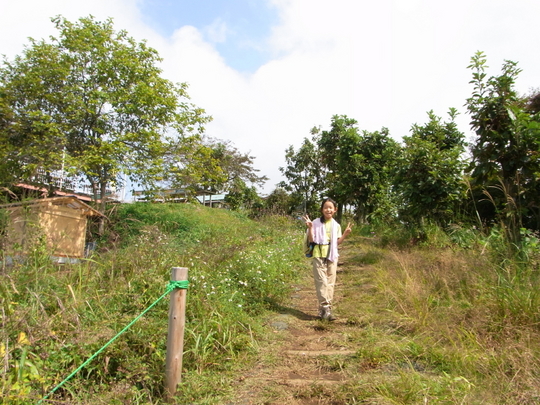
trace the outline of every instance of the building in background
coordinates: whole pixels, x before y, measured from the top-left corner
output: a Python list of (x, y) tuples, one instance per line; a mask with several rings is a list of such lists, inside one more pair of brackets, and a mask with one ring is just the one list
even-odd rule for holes
[[(182, 188), (176, 189), (164, 189), (150, 193), (146, 191), (142, 190), (133, 191), (133, 202), (163, 202), (186, 203), (189, 199), (189, 194), (187, 190)], [(227, 194), (212, 194), (210, 191), (200, 190), (196, 193), (195, 200), (203, 205), (216, 208), (226, 208), (225, 198)]]

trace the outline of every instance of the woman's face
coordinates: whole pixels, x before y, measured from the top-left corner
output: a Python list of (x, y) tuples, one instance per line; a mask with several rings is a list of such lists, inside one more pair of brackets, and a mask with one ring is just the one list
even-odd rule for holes
[(327, 220), (331, 219), (337, 210), (337, 209), (332, 202), (328, 201), (326, 201), (323, 206), (321, 211), (325, 219), (326, 220)]

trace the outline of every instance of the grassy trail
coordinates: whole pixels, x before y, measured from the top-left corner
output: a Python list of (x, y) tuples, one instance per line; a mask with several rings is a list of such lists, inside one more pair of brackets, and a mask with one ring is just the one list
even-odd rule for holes
[(280, 404), (303, 405), (334, 405), (357, 404), (371, 405), (462, 404), (540, 404), (540, 379), (537, 371), (540, 364), (538, 334), (535, 325), (512, 325), (513, 318), (504, 318), (505, 324), (498, 323), (493, 303), (483, 296), (486, 283), (479, 275), (490, 273), (478, 271), (485, 259), (473, 252), (456, 254), (453, 250), (417, 248), (403, 251), (378, 248), (372, 239), (356, 237), (348, 240), (342, 245), (335, 297), (336, 322), (324, 322), (316, 319), (316, 300), (309, 262), (305, 263), (305, 276), (290, 298), (269, 317), (266, 325), (268, 338), (262, 343), (256, 366), (244, 371), (235, 388), (236, 394), (230, 405)]
[(333, 322), (321, 321), (317, 319), (317, 302), (310, 267), (310, 261), (306, 261), (305, 276), (292, 295), (288, 303), (276, 309), (276, 314), (268, 319), (267, 325), (269, 336), (255, 368), (245, 372), (238, 383), (236, 399), (230, 404), (289, 404), (294, 405), (355, 403), (348, 401), (348, 387), (358, 382), (359, 373), (369, 372), (372, 367), (368, 364), (357, 365), (357, 353), (360, 347), (367, 342), (352, 337), (363, 328), (361, 319), (363, 310), (372, 312), (374, 308), (364, 309), (373, 305), (371, 295), (372, 283), (370, 267), (359, 263), (362, 255), (362, 247), (357, 243), (346, 242), (341, 251), (335, 295), (335, 309), (338, 319)]

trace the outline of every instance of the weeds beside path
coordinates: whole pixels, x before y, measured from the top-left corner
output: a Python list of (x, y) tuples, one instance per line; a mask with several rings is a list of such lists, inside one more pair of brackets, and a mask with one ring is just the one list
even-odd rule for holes
[[(4, 365), (0, 381), (0, 403), (21, 404), (34, 403), (72, 371), (161, 294), (172, 266), (188, 265), (190, 276), (182, 386), (176, 398), (178, 404), (202, 405), (361, 404), (450, 404), (529, 405), (540, 404), (540, 257), (538, 240), (530, 237), (517, 252), (498, 233), (473, 235), (468, 231), (449, 236), (437, 227), (423, 238), (389, 238), (384, 232), (350, 236), (342, 246), (334, 306), (335, 323), (316, 320), (317, 305), (309, 260), (302, 258), (299, 238), (304, 231), (288, 217), (269, 217), (257, 222), (232, 212), (182, 204), (167, 205), (129, 204), (119, 210), (114, 235), (122, 237), (89, 260), (59, 267), (53, 264), (39, 243), (29, 259), (7, 272), (0, 290), (1, 321), (0, 352)], [(48, 401), (60, 403), (97, 404), (163, 404), (163, 372), (166, 344), (166, 301), (159, 306), (120, 338)], [(269, 308), (268, 296), (278, 303)]]
[[(358, 237), (347, 240), (342, 247), (335, 296), (334, 311), (338, 318), (334, 323), (316, 319), (317, 305), (309, 261), (305, 265), (305, 276), (287, 302), (269, 317), (266, 326), (269, 336), (261, 345), (256, 366), (244, 372), (236, 382), (234, 399), (227, 405), (267, 405), (422, 404), (540, 404), (540, 335), (535, 323), (522, 323), (510, 312), (513, 295), (515, 289), (502, 296), (503, 287), (496, 284), (496, 273), (490, 270), (488, 259), (474, 251), (458, 251), (446, 248), (416, 247), (402, 251), (379, 248), (373, 240)], [(501, 309), (509, 315), (501, 317)]]
[[(306, 260), (305, 276), (285, 305), (276, 309), (276, 314), (268, 319), (267, 326), (270, 335), (261, 351), (259, 361), (254, 369), (247, 370), (238, 383), (236, 399), (231, 404), (245, 405), (252, 404), (336, 404), (354, 403), (347, 401), (349, 386), (358, 383), (358, 366), (351, 367), (351, 363), (357, 363), (358, 353), (364, 343), (355, 336), (363, 329), (361, 308), (371, 301), (372, 267), (361, 263), (362, 249), (359, 244), (345, 243), (341, 250), (335, 294), (335, 313), (339, 318), (333, 322), (322, 321), (317, 318), (317, 304), (313, 280), (311, 274), (310, 262)], [(366, 368), (365, 364), (359, 368)]]

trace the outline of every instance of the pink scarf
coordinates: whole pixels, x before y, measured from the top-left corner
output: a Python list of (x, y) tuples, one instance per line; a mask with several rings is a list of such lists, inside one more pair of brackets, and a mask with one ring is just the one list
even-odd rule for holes
[[(334, 262), (337, 260), (339, 255), (338, 250), (338, 232), (339, 224), (332, 218), (331, 232), (330, 241), (328, 260)], [(314, 243), (322, 245), (326, 243), (326, 236), (325, 223), (321, 222), (320, 218), (313, 220), (313, 225), (312, 229), (313, 233), (313, 239)]]

